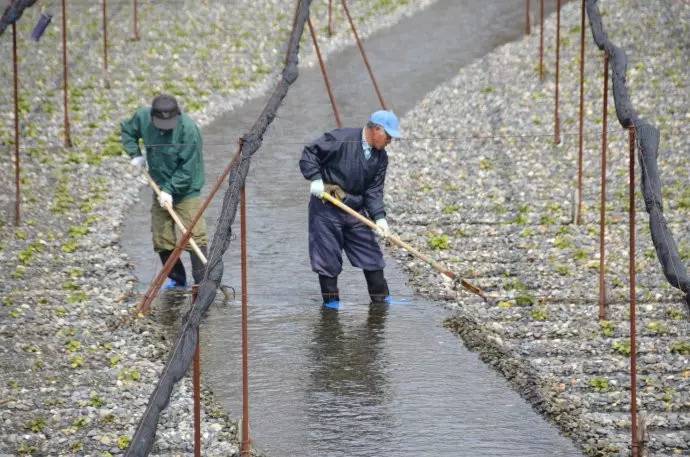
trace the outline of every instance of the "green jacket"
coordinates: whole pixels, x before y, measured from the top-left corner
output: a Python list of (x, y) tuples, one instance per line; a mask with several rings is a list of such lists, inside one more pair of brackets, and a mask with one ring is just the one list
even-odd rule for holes
[(175, 202), (191, 196), (198, 196), (204, 184), (204, 169), (202, 151), (203, 146), (201, 134), (195, 123), (186, 113), (182, 113), (174, 130), (170, 131), (163, 131), (154, 126), (151, 119), (151, 107), (142, 107), (137, 110), (132, 118), (121, 123), (121, 141), (126, 152), (132, 157), (141, 155), (138, 141), (142, 138), (146, 151), (146, 158), (150, 175), (162, 190), (172, 195)]

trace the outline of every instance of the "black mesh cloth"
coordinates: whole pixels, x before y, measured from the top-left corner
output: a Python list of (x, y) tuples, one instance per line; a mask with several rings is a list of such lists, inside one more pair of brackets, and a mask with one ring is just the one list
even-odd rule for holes
[(25, 9), (34, 5), (38, 0), (13, 0), (7, 7), (0, 18), (0, 35), (2, 35), (7, 28), (20, 19)]
[(617, 117), (622, 127), (627, 128), (634, 127), (638, 154), (638, 160), (642, 173), (641, 186), (645, 203), (645, 208), (648, 213), (652, 240), (664, 274), (670, 284), (685, 293), (686, 304), (690, 312), (690, 283), (685, 266), (682, 262), (673, 235), (664, 218), (660, 176), (657, 161), (660, 133), (658, 129), (637, 115), (630, 99), (626, 82), (627, 57), (624, 51), (610, 42), (604, 29), (601, 16), (597, 4), (599, 0), (586, 0), (586, 9), (594, 40), (599, 49), (607, 53), (611, 62), (611, 78), (613, 82), (613, 93)]

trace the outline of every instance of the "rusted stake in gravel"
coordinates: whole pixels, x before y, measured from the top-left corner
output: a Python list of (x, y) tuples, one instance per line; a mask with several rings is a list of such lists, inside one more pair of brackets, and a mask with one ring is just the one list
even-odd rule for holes
[(196, 214), (189, 224), (187, 232), (178, 241), (175, 248), (161, 270), (156, 277), (151, 283), (141, 302), (137, 306), (135, 310), (135, 315), (144, 314), (148, 313), (150, 309), (150, 304), (157, 295), (167, 276), (181, 255), (192, 235), (192, 231), (196, 224), (203, 214), (227, 177), (235, 163), (239, 158), (242, 145), (242, 140), (240, 140), (240, 144), (233, 158), (216, 181), (213, 187)]
[(579, 226), (582, 222), (583, 181), (583, 160), (584, 146), (583, 133), (584, 111), (584, 76), (585, 44), (585, 0), (581, 0), (581, 23), (580, 46), (580, 88), (579, 98), (579, 131), (578, 176), (578, 200), (576, 222)]
[[(200, 356), (200, 333), (197, 327), (197, 339), (194, 357), (193, 360), (193, 385), (194, 407), (194, 457), (201, 457), (201, 404), (200, 379), (201, 375)], [(192, 285), (192, 305), (196, 302), (198, 291), (198, 285)]]
[(386, 111), (387, 107), (379, 89), (377, 82), (374, 76), (366, 54), (347, 6), (346, 0), (341, 0), (342, 5), (349, 22), (358, 47), (363, 58), (366, 67), (382, 108)]
[(334, 94), (333, 94), (329, 78), (322, 57), (313, 25), (310, 17), (307, 22), (312, 40), (315, 49), (326, 88), (334, 114), (336, 120), (336, 124), (338, 128), (342, 127), (342, 123)]
[(636, 215), (635, 210), (635, 128), (630, 126), (629, 131), (629, 224), (630, 235), (629, 254), (630, 296), (630, 380), (631, 385), (630, 396), (632, 457), (638, 457), (639, 446), (637, 430), (636, 373), (636, 283), (635, 253), (636, 245), (635, 222)]
[(62, 0), (62, 36), (63, 58), (63, 98), (64, 120), (64, 143), (65, 147), (72, 147), (72, 140), (71, 142), (68, 102), (68, 75), (67, 52), (67, 21), (66, 0)]
[(554, 124), (554, 143), (559, 145), (561, 141), (560, 136), (559, 102), (559, 77), (560, 55), (560, 18), (561, 0), (556, 0), (557, 17), (556, 32), (556, 57), (555, 80), (555, 101)]
[(242, 326), (242, 369), (243, 389), (242, 393), (243, 399), (242, 431), (241, 444), (241, 455), (244, 457), (249, 456), (251, 452), (251, 447), (249, 433), (249, 409), (248, 364), (248, 306), (247, 275), (247, 231), (246, 200), (245, 187), (243, 186), (241, 190), (240, 199), (241, 237), (241, 271), (242, 307), (241, 311), (242, 317), (241, 328)]
[(544, 77), (543, 55), (544, 45), (544, 0), (540, 0), (540, 36), (539, 59), (539, 69), (540, 81), (543, 81)]
[(104, 75), (104, 82), (105, 88), (110, 89), (110, 84), (108, 70), (108, 43), (107, 20), (107, 0), (102, 0), (102, 17), (103, 39), (103, 53)]
[(328, 0), (328, 36), (332, 38), (333, 32), (333, 25), (332, 4), (332, 0)]
[(525, 27), (525, 33), (526, 35), (530, 35), (531, 31), (530, 20), (530, 0), (526, 0), (526, 4)]
[(607, 145), (607, 125), (608, 95), (609, 61), (608, 55), (605, 51), (604, 56), (604, 77), (603, 100), (603, 118), (601, 154), (601, 186), (600, 209), (600, 257), (599, 280), (599, 319), (602, 320), (606, 319), (606, 297), (605, 274), (605, 226), (606, 188)]
[(15, 175), (15, 215), (14, 222), (17, 227), (20, 223), (20, 203), (21, 199), (20, 192), (20, 172), (19, 149), (19, 126), (18, 73), (17, 38), (17, 31), (16, 22), (12, 22), (12, 41), (13, 45), (12, 49), (13, 57), (13, 78), (14, 100), (14, 141)]
[(137, 41), (140, 39), (138, 25), (138, 0), (133, 0), (133, 35), (132, 40)]

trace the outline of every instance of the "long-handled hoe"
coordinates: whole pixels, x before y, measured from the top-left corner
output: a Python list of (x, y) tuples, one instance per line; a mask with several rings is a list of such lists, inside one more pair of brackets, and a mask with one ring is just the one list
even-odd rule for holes
[[(397, 235), (391, 233), (384, 237), (396, 245), (404, 249), (414, 256), (425, 262), (446, 277), (453, 281), (453, 288), (456, 289), (458, 284), (470, 292), (480, 296), (485, 302), (490, 303), (489, 299), (481, 289), (460, 277), (443, 265), (401, 240)], [(363, 216), (328, 193), (324, 193), (322, 198), (336, 206), (342, 210), (355, 217), (373, 230), (378, 230), (377, 225), (369, 219)]]
[[(166, 204), (165, 208), (168, 212), (180, 230), (181, 230), (184, 235), (187, 231), (187, 230), (182, 222), (170, 204)], [(189, 243), (195, 253), (204, 265), (207, 264), (207, 260), (199, 248), (194, 239), (190, 238)], [(146, 170), (142, 170), (142, 172), (146, 178), (151, 188), (152, 188), (158, 197), (162, 193), (159, 187), (151, 177)]]

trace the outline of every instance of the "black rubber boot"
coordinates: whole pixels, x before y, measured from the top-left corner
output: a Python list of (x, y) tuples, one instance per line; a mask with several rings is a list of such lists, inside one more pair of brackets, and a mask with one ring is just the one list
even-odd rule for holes
[[(191, 258), (192, 269), (192, 273), (194, 284), (200, 284), (204, 277), (206, 269), (206, 265), (202, 261), (196, 254), (193, 250), (190, 254)], [(203, 245), (198, 248), (208, 260), (207, 246)]]
[[(178, 286), (186, 287), (186, 272), (182, 261), (178, 258), (177, 262), (169, 273), (168, 277), (176, 282)], [(172, 251), (160, 251), (159, 254), (161, 260), (164, 265), (172, 253)]]
[(330, 302), (339, 301), (339, 293), (337, 285), (337, 277), (330, 277), (322, 275), (319, 275), (319, 281), (324, 305), (325, 304)]
[(364, 271), (365, 278), (367, 283), (368, 289), (372, 304), (382, 304), (387, 303), (387, 299), (390, 294), (387, 283), (384, 277), (383, 270), (375, 270), (373, 271)]

